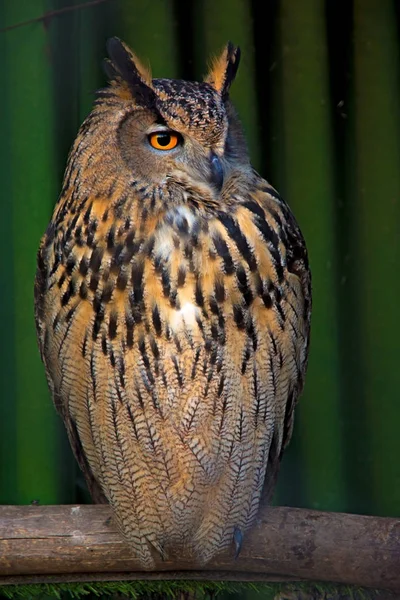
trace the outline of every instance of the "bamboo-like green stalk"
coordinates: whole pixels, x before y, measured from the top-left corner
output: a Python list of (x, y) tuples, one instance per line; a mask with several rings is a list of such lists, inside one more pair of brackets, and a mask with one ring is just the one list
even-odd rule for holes
[[(3, 33), (1, 114), (6, 115), (7, 138), (2, 142), (1, 157), (5, 177), (2, 181), (3, 204), (7, 206), (8, 218), (4, 233), (7, 250), (3, 256), (9, 262), (6, 268), (7, 280), (2, 279), (4, 294), (1, 301), (7, 329), (5, 334), (13, 339), (3, 338), (3, 352), (8, 354), (6, 361), (1, 363), (2, 376), (14, 393), (1, 396), (2, 411), (7, 418), (0, 422), (1, 455), (2, 471), (0, 485), (0, 502), (26, 503), (36, 499), (45, 504), (67, 500), (59, 476), (62, 462), (59, 445), (61, 425), (49, 398), (44, 371), (37, 348), (33, 312), (33, 284), (36, 266), (36, 254), (40, 238), (46, 227), (57, 192), (54, 158), (53, 111), (48, 35), (42, 24), (36, 23)], [(33, 0), (24, 4), (9, 2), (2, 5), (2, 22), (5, 26), (36, 17), (46, 12), (50, 6), (43, 0)]]
[(241, 48), (241, 60), (236, 82), (232, 86), (231, 97), (243, 125), (252, 163), (257, 169), (261, 169), (259, 125), (259, 120), (257, 112), (257, 103), (255, 61), (255, 50), (253, 36), (253, 25), (251, 3), (244, 0), (205, 0), (195, 2), (194, 21), (196, 40), (195, 46), (197, 76), (199, 77), (206, 72), (207, 61), (221, 52), (226, 43), (230, 41)]
[(344, 509), (346, 501), (343, 476), (340, 403), (339, 358), (337, 287), (335, 232), (335, 198), (327, 64), (327, 44), (325, 28), (325, 0), (305, 0), (294, 5), (290, 0), (282, 0), (279, 5), (276, 36), (278, 43), (273, 111), (271, 117), (275, 130), (274, 135), (281, 138), (273, 147), (278, 151), (272, 162), (272, 179), (292, 208), (307, 242), (313, 278), (313, 310), (310, 360), (304, 396), (298, 405), (294, 438), (283, 463), (279, 500), (304, 504), (311, 507), (338, 510)]
[[(358, 499), (364, 510), (383, 515), (397, 515), (400, 503), (400, 470), (398, 458), (400, 451), (399, 423), (400, 415), (399, 401), (400, 377), (399, 360), (400, 336), (399, 313), (400, 281), (398, 275), (400, 260), (399, 224), (400, 220), (400, 86), (399, 43), (394, 3), (390, 0), (354, 0), (354, 113), (353, 117), (354, 135), (349, 141), (355, 149), (355, 173), (348, 173), (353, 180), (354, 196), (348, 200), (353, 205), (352, 224), (353, 275), (355, 279), (355, 303), (360, 335), (357, 346), (361, 364), (362, 384), (359, 388), (363, 398), (357, 402), (367, 424), (367, 442), (357, 439), (358, 429), (355, 422), (353, 451), (358, 452), (360, 466), (363, 472), (364, 482), (359, 482), (366, 493)], [(361, 448), (368, 454), (361, 455)]]
[(136, 0), (135, 2), (118, 0), (117, 5), (117, 25), (115, 34), (123, 39), (142, 60), (146, 64), (150, 64), (153, 77), (179, 77), (176, 40), (178, 33), (175, 27), (173, 0)]
[[(13, 217), (12, 187), (13, 183), (9, 168), (3, 168), (1, 172), (2, 188), (2, 198), (1, 207), (2, 213), (0, 243), (2, 291), (0, 297), (1, 339), (0, 354), (1, 393), (0, 398), (0, 503), (12, 502), (16, 500), (17, 490), (17, 462), (16, 407), (15, 403), (16, 389), (16, 373), (15, 356), (16, 352), (15, 333), (15, 311), (13, 287), (14, 283), (14, 255), (12, 251), (13, 241), (12, 221)], [(1, 163), (8, 165), (8, 157), (11, 153), (11, 141), (12, 129), (8, 114), (10, 99), (3, 93), (0, 97), (0, 112), (7, 117), (0, 120), (0, 135), (2, 142), (0, 149)], [(4, 34), (0, 39), (0, 51), (4, 66), (8, 65), (9, 58), (6, 52), (7, 46)], [(5, 6), (0, 4), (0, 25), (6, 24)], [(3, 85), (8, 82), (9, 76), (6, 70), (3, 74)]]

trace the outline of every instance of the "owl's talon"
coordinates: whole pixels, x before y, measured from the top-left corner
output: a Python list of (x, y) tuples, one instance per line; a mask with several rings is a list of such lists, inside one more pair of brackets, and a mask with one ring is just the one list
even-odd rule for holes
[(235, 527), (234, 530), (233, 538), (235, 547), (235, 553), (234, 557), (236, 561), (240, 553), (242, 545), (243, 539), (243, 534), (241, 530), (237, 527)]

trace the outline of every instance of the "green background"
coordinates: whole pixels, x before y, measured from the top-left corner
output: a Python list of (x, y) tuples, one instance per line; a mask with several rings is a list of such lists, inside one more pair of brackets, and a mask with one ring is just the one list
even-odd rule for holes
[(254, 166), (280, 191), (293, 209), (307, 241), (313, 274), (314, 306), (309, 370), (304, 394), (298, 408), (293, 439), (283, 461), (276, 503), (327, 510), (399, 516), (400, 496), (400, 335), (399, 312), (400, 284), (400, 68), (400, 4), (394, 0), (267, 0), (263, 2), (238, 0), (175, 1), (171, 0), (109, 0), (83, 3), (70, 0), (3, 0), (0, 4), (0, 60), (1, 292), (0, 503), (69, 503), (86, 499), (83, 483), (71, 455), (63, 427), (51, 403), (36, 343), (33, 312), (33, 285), (37, 248), (57, 198), (69, 147), (93, 100), (93, 92), (104, 83), (101, 65), (107, 37), (118, 35), (152, 65), (154, 76), (198, 78), (204, 74), (208, 58), (219, 51), (228, 39), (241, 46), (243, 59), (231, 93), (244, 125)]

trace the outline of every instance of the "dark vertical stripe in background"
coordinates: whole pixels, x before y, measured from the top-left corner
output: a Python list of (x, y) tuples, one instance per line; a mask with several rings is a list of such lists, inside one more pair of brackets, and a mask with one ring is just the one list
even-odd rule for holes
[(115, 4), (117, 21), (116, 34), (128, 44), (141, 59), (143, 63), (151, 66), (153, 77), (158, 78), (179, 78), (180, 74), (177, 61), (178, 47), (176, 42), (179, 29), (175, 17), (173, 0), (136, 0), (132, 2), (117, 1)]
[[(36, 344), (33, 315), (33, 284), (37, 246), (58, 195), (69, 146), (91, 105), (94, 91), (104, 83), (101, 67), (106, 39), (114, 34), (126, 40), (144, 61), (148, 60), (156, 77), (198, 78), (206, 72), (207, 62), (229, 39), (241, 46), (243, 61), (231, 93), (245, 128), (253, 164), (283, 194), (294, 210), (308, 243), (313, 274), (314, 308), (310, 365), (305, 392), (298, 408), (294, 437), (284, 459), (276, 501), (287, 504), (397, 516), (400, 503), (400, 419), (399, 316), (400, 128), (399, 9), (395, 0), (269, 0), (263, 3), (241, 0), (186, 1), (174, 0), (105, 0), (0, 33), (2, 88), (0, 96), (1, 160), (1, 292), (0, 503), (26, 503), (38, 498), (42, 503), (65, 503), (84, 498), (81, 478), (75, 467), (63, 429), (51, 404)], [(66, 0), (19, 2), (4, 0), (0, 5), (0, 29), (82, 3)]]
[(206, 0), (196, 3), (195, 18), (196, 66), (197, 77), (200, 78), (207, 73), (207, 68), (210, 64), (210, 59), (221, 51), (227, 41), (231, 41), (240, 47), (242, 51), (240, 66), (236, 82), (232, 87), (231, 96), (243, 124), (250, 153), (253, 158), (253, 166), (260, 171), (262, 165), (259, 158), (260, 132), (258, 121), (258, 106), (256, 89), (255, 50), (253, 32), (253, 20), (251, 3), (246, 0)]

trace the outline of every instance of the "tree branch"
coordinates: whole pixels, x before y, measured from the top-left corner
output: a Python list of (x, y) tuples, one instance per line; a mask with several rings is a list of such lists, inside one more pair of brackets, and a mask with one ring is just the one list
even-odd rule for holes
[(13, 583), (150, 579), (190, 579), (260, 581), (284, 581), (295, 580), (326, 581), (400, 591), (400, 520), (338, 513), (330, 513), (281, 507), (264, 507), (260, 512), (258, 523), (245, 537), (239, 560), (232, 559), (233, 551), (222, 554), (203, 569), (198, 569), (194, 564), (177, 564), (168, 560), (159, 564), (155, 573), (143, 572), (137, 562), (130, 557), (128, 549), (111, 520), (109, 507), (102, 505), (82, 506), (0, 506), (0, 584)]
[(59, 9), (48, 11), (40, 16), (5, 27), (0, 29), (0, 33), (2, 33), (18, 28), (34, 23), (41, 22), (48, 23), (52, 18), (57, 17), (68, 12), (74, 11), (104, 3), (109, 0), (92, 0), (87, 2), (76, 5), (72, 5), (64, 7)]

